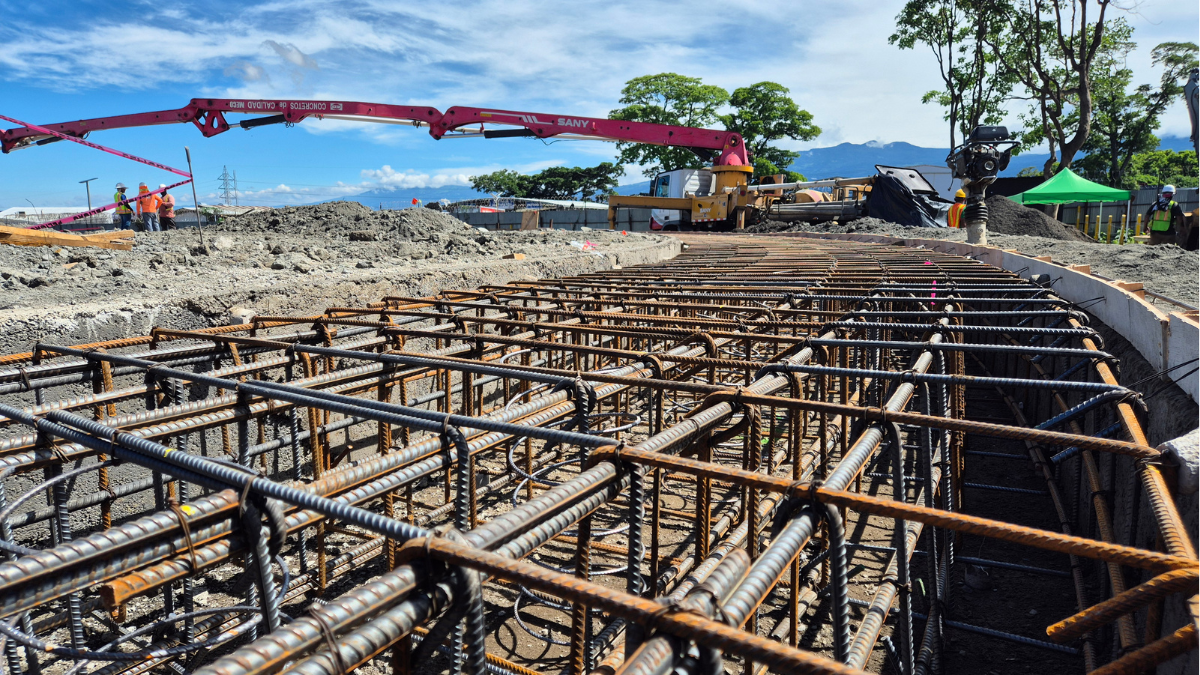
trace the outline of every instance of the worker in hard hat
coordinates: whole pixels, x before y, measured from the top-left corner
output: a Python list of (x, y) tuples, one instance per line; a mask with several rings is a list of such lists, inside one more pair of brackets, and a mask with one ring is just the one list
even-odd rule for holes
[(141, 217), (145, 231), (160, 231), (158, 215), (159, 197), (155, 194), (151, 194), (146, 183), (142, 182), (139, 185), (139, 191), (137, 205), (137, 213)]
[(164, 190), (160, 194), (158, 209), (158, 214), (160, 222), (160, 226), (162, 230), (172, 230), (177, 228), (175, 220), (175, 198), (164, 188), (168, 187), (164, 184), (160, 184), (159, 188)]
[(115, 211), (119, 218), (121, 229), (131, 229), (131, 225), (133, 213), (133, 208), (131, 204), (127, 203), (121, 203), (127, 199), (126, 192), (127, 187), (122, 183), (118, 182), (115, 187), (114, 201), (117, 205)]
[(966, 194), (963, 189), (958, 189), (955, 195), (955, 203), (951, 205), (948, 213), (947, 220), (948, 227), (953, 228), (960, 228), (962, 225), (961, 218), (966, 205)]
[(1176, 244), (1176, 225), (1182, 223), (1183, 217), (1182, 209), (1174, 199), (1175, 189), (1174, 185), (1166, 185), (1162, 188), (1160, 198), (1154, 202), (1146, 213), (1146, 219), (1149, 225), (1150, 245)]

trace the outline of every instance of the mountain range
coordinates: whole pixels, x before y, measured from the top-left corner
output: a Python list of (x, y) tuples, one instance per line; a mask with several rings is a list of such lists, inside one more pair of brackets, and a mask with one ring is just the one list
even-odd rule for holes
[[(921, 147), (904, 142), (883, 143), (868, 142), (861, 144), (843, 143), (832, 147), (816, 148), (803, 152), (790, 168), (813, 180), (834, 177), (860, 177), (875, 174), (875, 164), (902, 167), (925, 165), (944, 167), (948, 153), (946, 149)], [(1030, 167), (1041, 168), (1049, 157), (1048, 153), (1022, 153), (1012, 158), (1008, 167), (1001, 175), (1014, 176), (1023, 169)], [(1159, 149), (1169, 149), (1177, 151), (1192, 150), (1191, 139), (1184, 137), (1166, 137), (1160, 140)]]
[[(846, 143), (803, 151), (790, 168), (813, 180), (834, 177), (859, 177), (875, 174), (875, 164), (903, 167), (923, 165), (944, 166), (948, 150), (917, 146), (904, 142), (881, 143), (872, 141), (860, 144)], [(470, 186), (445, 186), (436, 188), (409, 188), (390, 190), (378, 189), (362, 193), (345, 199), (362, 203), (372, 208), (396, 209), (411, 206), (413, 198), (425, 202), (447, 199), (453, 201), (484, 198), (490, 196), (474, 191)], [(1014, 176), (1025, 167), (1042, 167), (1048, 157), (1047, 153), (1025, 153), (1013, 157), (1003, 176)], [(1158, 148), (1181, 151), (1193, 149), (1188, 137), (1163, 137)], [(649, 191), (650, 181), (642, 181), (619, 186), (617, 194), (634, 195)]]

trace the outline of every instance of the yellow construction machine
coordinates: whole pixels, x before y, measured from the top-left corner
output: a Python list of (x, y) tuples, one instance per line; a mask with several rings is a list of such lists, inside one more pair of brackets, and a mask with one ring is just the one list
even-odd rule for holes
[(614, 228), (620, 208), (651, 208), (651, 229), (656, 231), (689, 230), (728, 231), (739, 230), (765, 220), (794, 221), (852, 220), (866, 215), (874, 184), (880, 175), (904, 184), (915, 195), (935, 196), (938, 192), (914, 169), (878, 166), (878, 174), (872, 176), (785, 183), (783, 175), (770, 176), (757, 184), (749, 184), (754, 167), (726, 165), (700, 169), (684, 169), (661, 173), (652, 180), (649, 195), (624, 196), (616, 195), (609, 197), (609, 222)]

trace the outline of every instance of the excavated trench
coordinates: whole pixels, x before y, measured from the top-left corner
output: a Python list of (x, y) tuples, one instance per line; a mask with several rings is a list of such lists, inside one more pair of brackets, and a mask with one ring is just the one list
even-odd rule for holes
[[(10, 511), (0, 535), (10, 560), (0, 564), (0, 625), (9, 672), (416, 673), (462, 670), (470, 673), (817, 672), (1133, 672), (1195, 649), (1194, 621), (1163, 611), (1195, 594), (1196, 554), (1152, 446), (1196, 420), (1145, 420), (1133, 393), (1117, 381), (1116, 358), (1132, 353), (1123, 382), (1153, 369), (1053, 290), (974, 260), (935, 251), (843, 241), (695, 236), (683, 255), (665, 263), (333, 305), (320, 314), (258, 315), (248, 324), (189, 330), (163, 326), (146, 335), (84, 345), (44, 338), (34, 352), (0, 357), (0, 458)], [(1142, 595), (1111, 614), (1093, 606), (1136, 586)]]

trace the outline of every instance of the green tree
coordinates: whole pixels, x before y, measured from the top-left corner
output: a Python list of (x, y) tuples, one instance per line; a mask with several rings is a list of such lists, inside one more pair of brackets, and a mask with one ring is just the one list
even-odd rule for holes
[(1017, 173), (1017, 177), (1023, 178), (1041, 177), (1045, 176), (1043, 170), (1033, 167), (1024, 167)]
[(609, 162), (603, 162), (594, 167), (581, 169), (579, 185), (579, 194), (583, 200), (600, 201), (600, 198), (614, 193), (620, 178), (624, 173), (624, 169), (619, 165)]
[(528, 176), (523, 176), (523, 194), (519, 196), (546, 199), (573, 199), (577, 198), (588, 200), (601, 195), (607, 195), (616, 187), (618, 179), (623, 173), (621, 167), (609, 162), (604, 162), (595, 167), (584, 168), (576, 167), (552, 167)]
[(785, 173), (800, 177), (794, 180), (804, 180), (802, 175), (789, 171), (781, 171), (780, 167), (788, 168), (800, 153), (773, 146), (771, 142), (784, 139), (801, 140), (812, 140), (821, 134), (821, 129), (812, 123), (812, 115), (798, 106), (788, 94), (788, 89), (776, 83), (764, 81), (750, 86), (735, 89), (728, 100), (734, 111), (719, 117), (727, 129), (741, 134), (755, 166), (755, 177)]
[(783, 169), (767, 159), (760, 157), (753, 157), (754, 172), (753, 176), (757, 179), (761, 179), (768, 176), (783, 174), (785, 178), (784, 182), (796, 182), (808, 180), (803, 174), (787, 169)]
[(1010, 47), (1008, 24), (1011, 8), (1009, 0), (908, 0), (896, 18), (896, 32), (889, 37), (889, 43), (904, 49), (913, 49), (920, 45), (926, 45), (935, 57), (943, 84), (942, 88), (929, 91), (922, 98), (923, 103), (935, 102), (946, 110), (944, 118), (949, 123), (950, 147), (956, 147), (959, 132), (964, 139), (979, 124), (999, 124), (1006, 114), (1003, 105), (1016, 79), (1005, 65), (1004, 54)]
[(1020, 83), (1025, 90), (1024, 99), (1031, 101), (1031, 110), (1021, 118), (1027, 125), (1022, 144), (1035, 146), (1045, 142), (1050, 152), (1044, 170), (1046, 177), (1053, 174), (1055, 165), (1070, 166), (1092, 132), (1094, 79), (1098, 73), (1097, 61), (1105, 42), (1105, 35), (1113, 22), (1104, 17), (1112, 0), (1010, 0), (1012, 9), (1008, 22), (1012, 37), (1005, 53), (1005, 74)]
[(1105, 33), (1101, 47), (1097, 54), (1092, 87), (1094, 110), (1091, 133), (1081, 149), (1084, 155), (1072, 163), (1071, 168), (1077, 173), (1091, 180), (1114, 186), (1120, 185), (1120, 158), (1156, 148), (1158, 140), (1130, 132), (1144, 113), (1146, 99), (1139, 92), (1130, 90), (1133, 72), (1126, 64), (1129, 54), (1137, 47), (1132, 38), (1132, 29), (1124, 19), (1119, 18), (1112, 21)]
[[(1074, 163), (1088, 178), (1119, 187), (1135, 186), (1126, 176), (1132, 166), (1134, 156), (1158, 148), (1158, 139), (1153, 133), (1160, 125), (1160, 119), (1172, 101), (1184, 93), (1181, 82), (1198, 63), (1198, 46), (1189, 42), (1165, 42), (1151, 51), (1152, 64), (1164, 67), (1157, 88), (1145, 83), (1132, 90), (1127, 89), (1133, 73), (1121, 66), (1126, 55), (1133, 50), (1134, 42), (1128, 41), (1113, 54), (1097, 60), (1096, 95), (1096, 114), (1091, 135), (1082, 149), (1088, 155)], [(1114, 61), (1110, 66), (1102, 61), (1110, 59)], [(1118, 31), (1110, 29), (1110, 36)]]
[(1132, 157), (1129, 170), (1125, 178), (1125, 188), (1148, 187), (1160, 188), (1163, 184), (1173, 184), (1178, 188), (1198, 186), (1198, 176), (1197, 153), (1193, 151), (1176, 152), (1172, 150), (1156, 150), (1137, 154)]
[(614, 190), (623, 171), (622, 167), (610, 162), (604, 162), (594, 167), (552, 167), (530, 175), (524, 175), (512, 170), (504, 169), (488, 174), (469, 177), (473, 188), (478, 191), (505, 197), (548, 199), (579, 199), (590, 200), (610, 193)]
[[(719, 121), (718, 111), (729, 99), (728, 91), (716, 86), (703, 84), (701, 80), (672, 73), (661, 73), (634, 78), (628, 81), (624, 87), (619, 102), (625, 106), (609, 112), (610, 119), (695, 127), (709, 127)], [(620, 164), (642, 164), (646, 176), (652, 177), (661, 172), (684, 168), (697, 168), (704, 163), (694, 152), (685, 148), (621, 142), (618, 146)]]
[(515, 171), (507, 169), (503, 169), (498, 171), (478, 176), (470, 176), (469, 180), (476, 191), (503, 197), (518, 197), (525, 196), (522, 181), (526, 177)]

